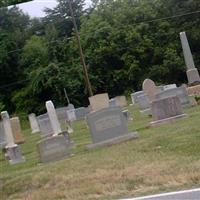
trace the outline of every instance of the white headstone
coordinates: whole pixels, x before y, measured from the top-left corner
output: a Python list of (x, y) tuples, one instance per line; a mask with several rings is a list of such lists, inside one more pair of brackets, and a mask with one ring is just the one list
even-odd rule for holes
[(2, 121), (3, 119), (3, 124), (5, 132), (6, 142), (7, 143), (6, 148), (12, 147), (15, 146), (14, 139), (12, 131), (11, 124), (8, 112), (7, 111), (3, 111), (2, 113), (1, 111)]
[(53, 101), (47, 101), (46, 103), (46, 107), (48, 114), (51, 124), (54, 134), (54, 136), (56, 136), (62, 132), (61, 129), (60, 124), (58, 120), (58, 118), (56, 112), (56, 111), (52, 102)]
[(29, 114), (28, 118), (29, 118), (30, 125), (31, 127), (32, 133), (35, 133), (40, 132), (39, 126), (35, 115), (36, 114), (33, 113)]

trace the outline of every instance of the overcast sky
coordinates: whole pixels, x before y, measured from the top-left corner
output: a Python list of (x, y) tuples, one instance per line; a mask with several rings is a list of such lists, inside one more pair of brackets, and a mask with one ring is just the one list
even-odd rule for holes
[[(44, 8), (46, 7), (50, 8), (54, 8), (57, 4), (56, 0), (34, 0), (34, 1), (21, 4), (20, 5), (19, 7), (25, 12), (29, 14), (30, 16), (35, 17), (43, 17), (45, 15), (43, 11)], [(89, 4), (90, 6), (91, 0), (85, 0), (85, 2), (88, 6)]]

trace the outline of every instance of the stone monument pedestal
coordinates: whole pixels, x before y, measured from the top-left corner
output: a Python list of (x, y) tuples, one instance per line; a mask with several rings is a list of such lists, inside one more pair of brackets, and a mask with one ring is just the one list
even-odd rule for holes
[(158, 100), (152, 102), (152, 112), (153, 120), (150, 124), (151, 126), (155, 126), (164, 123), (168, 123), (173, 122), (177, 119), (181, 118), (186, 117), (186, 114), (184, 114), (182, 108), (179, 98), (176, 96), (171, 96), (173, 97), (169, 97)]
[(14, 145), (11, 147), (6, 147), (6, 156), (4, 157), (7, 157), (9, 161), (10, 164), (16, 164), (20, 163), (25, 162), (25, 158), (22, 156), (20, 148), (18, 145)]
[(195, 85), (200, 84), (200, 78), (199, 73), (197, 69), (198, 68), (195, 68), (187, 70), (187, 72), (188, 84), (192, 86)]

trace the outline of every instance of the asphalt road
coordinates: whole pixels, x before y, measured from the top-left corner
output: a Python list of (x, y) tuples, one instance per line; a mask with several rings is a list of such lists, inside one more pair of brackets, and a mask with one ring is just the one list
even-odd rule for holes
[(130, 199), (131, 198), (127, 199), (123, 199), (126, 200), (200, 200), (200, 188), (196, 188), (198, 189), (187, 190), (174, 192), (161, 194), (148, 196), (134, 198)]

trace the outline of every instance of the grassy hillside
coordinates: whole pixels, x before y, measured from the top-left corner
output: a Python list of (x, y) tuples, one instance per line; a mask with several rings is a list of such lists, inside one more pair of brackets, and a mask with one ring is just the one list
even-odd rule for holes
[(89, 132), (84, 122), (77, 122), (75, 125), (75, 131), (72, 137), (76, 144), (73, 154), (70, 158), (60, 161), (48, 164), (40, 164), (38, 161), (38, 156), (36, 148), (36, 142), (40, 140), (39, 135), (31, 135), (30, 130), (24, 130), (24, 134), (27, 142), (21, 146), (26, 159), (25, 163), (12, 166), (3, 160), (2, 153), (0, 159), (1, 168), (0, 175), (0, 187), (3, 199), (10, 200), (18, 199), (23, 200), (48, 200), (67, 199), (71, 200), (100, 199), (112, 199), (137, 196), (165, 191), (170, 191), (200, 186), (200, 106), (196, 106), (185, 110), (188, 115), (186, 119), (181, 119), (175, 123), (163, 125), (158, 127), (150, 127), (149, 124), (151, 118), (145, 115), (140, 114), (137, 107), (128, 107), (135, 121), (129, 123), (129, 131), (138, 131), (139, 139), (108, 147), (91, 151), (85, 150), (85, 145), (91, 142)]

